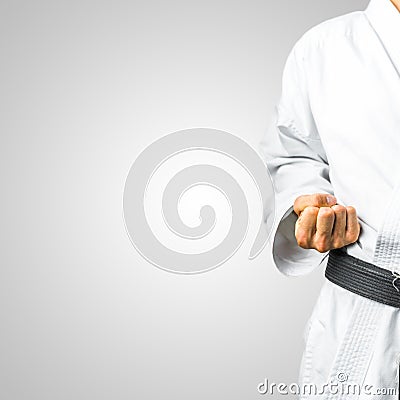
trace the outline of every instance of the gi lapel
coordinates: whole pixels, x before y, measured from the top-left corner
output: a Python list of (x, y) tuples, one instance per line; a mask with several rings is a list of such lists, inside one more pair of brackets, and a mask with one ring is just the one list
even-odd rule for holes
[(380, 39), (391, 61), (400, 78), (400, 13), (392, 3), (390, 0), (371, 0), (365, 12), (366, 16), (374, 30)]
[[(398, 281), (396, 272), (400, 264), (400, 210), (399, 206), (400, 198), (400, 182), (399, 180), (393, 191), (392, 197), (389, 201), (383, 222), (378, 232), (373, 263), (381, 267), (393, 271), (394, 281)], [(371, 0), (365, 12), (365, 14), (371, 25), (381, 42), (399, 77), (400, 77), (400, 14), (390, 0)]]

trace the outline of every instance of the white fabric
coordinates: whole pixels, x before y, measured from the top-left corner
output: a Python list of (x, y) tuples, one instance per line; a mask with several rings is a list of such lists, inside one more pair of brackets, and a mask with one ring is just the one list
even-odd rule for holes
[[(400, 14), (390, 0), (372, 0), (365, 11), (352, 13), (329, 20), (309, 30), (295, 45), (288, 58), (283, 74), (281, 98), (276, 108), (276, 119), (260, 144), (275, 185), (277, 211), (273, 245), (273, 257), (276, 265), (282, 273), (293, 276), (308, 273), (319, 265), (325, 265), (327, 253), (321, 254), (314, 250), (304, 250), (297, 245), (294, 235), (294, 226), (297, 216), (290, 210), (294, 200), (298, 195), (316, 193), (334, 193), (339, 204), (355, 206), (361, 226), (360, 239), (346, 248), (349, 254), (398, 273), (400, 267)], [(397, 374), (400, 357), (400, 310), (367, 300), (326, 282), (322, 290), (306, 330), (306, 345), (300, 375), (300, 382), (328, 383), (341, 372), (349, 375), (349, 382), (370, 384), (377, 388), (398, 386)], [(330, 399), (377, 398), (394, 399), (398, 396), (344, 396), (325, 394), (317, 398)]]

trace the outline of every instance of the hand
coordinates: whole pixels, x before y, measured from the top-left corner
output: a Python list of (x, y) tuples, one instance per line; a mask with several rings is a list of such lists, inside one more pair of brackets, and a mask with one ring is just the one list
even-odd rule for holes
[(340, 248), (357, 241), (360, 233), (360, 226), (358, 222), (356, 211), (354, 207), (338, 205), (335, 197), (328, 194), (301, 195), (294, 201), (294, 210), (298, 217), (295, 227), (295, 236), (299, 246), (306, 249), (315, 249), (320, 252), (325, 252), (334, 249)]

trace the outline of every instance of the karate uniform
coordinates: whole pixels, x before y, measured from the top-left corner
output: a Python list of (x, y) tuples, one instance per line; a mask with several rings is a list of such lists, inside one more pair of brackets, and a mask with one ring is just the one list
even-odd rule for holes
[[(390, 0), (371, 0), (366, 10), (352, 13), (326, 21), (306, 32), (295, 45), (288, 57), (282, 78), (282, 91), (272, 129), (267, 132), (261, 144), (261, 148), (273, 180), (276, 193), (276, 223), (272, 238), (273, 259), (278, 269), (284, 274), (293, 276), (305, 274), (320, 266), (325, 266), (328, 254), (299, 248), (294, 235), (294, 225), (297, 218), (291, 206), (298, 195), (317, 193), (333, 193), (340, 204), (356, 208), (361, 228), (359, 240), (346, 248), (348, 254), (392, 271), (394, 280), (400, 271), (400, 14)], [(321, 385), (342, 379), (348, 384), (369, 385), (371, 394), (356, 395), (325, 393), (318, 396), (302, 395), (301, 399), (398, 399), (397, 395), (379, 394), (380, 388), (398, 388), (398, 374), (400, 359), (400, 309), (378, 303), (352, 293), (326, 280), (304, 333), (305, 345), (300, 374), (300, 383)], [(400, 288), (400, 279), (394, 282)]]

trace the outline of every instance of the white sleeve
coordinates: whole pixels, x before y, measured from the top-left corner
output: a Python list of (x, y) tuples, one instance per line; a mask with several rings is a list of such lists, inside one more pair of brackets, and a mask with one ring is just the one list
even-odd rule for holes
[(285, 67), (282, 80), (282, 93), (271, 128), (267, 131), (260, 145), (261, 152), (266, 162), (274, 184), (275, 192), (275, 206), (276, 210), (274, 230), (271, 237), (273, 241), (272, 246), (273, 258), (276, 266), (283, 274), (293, 276), (307, 274), (323, 262), (327, 253), (322, 254), (312, 249), (308, 250), (300, 248), (297, 244), (294, 233), (294, 229), (297, 216), (293, 211), (294, 200), (300, 195), (316, 193), (334, 193), (329, 178), (329, 167), (326, 155), (317, 130), (310, 105), (307, 86), (306, 71), (306, 58), (301, 40), (295, 46), (288, 57)]

